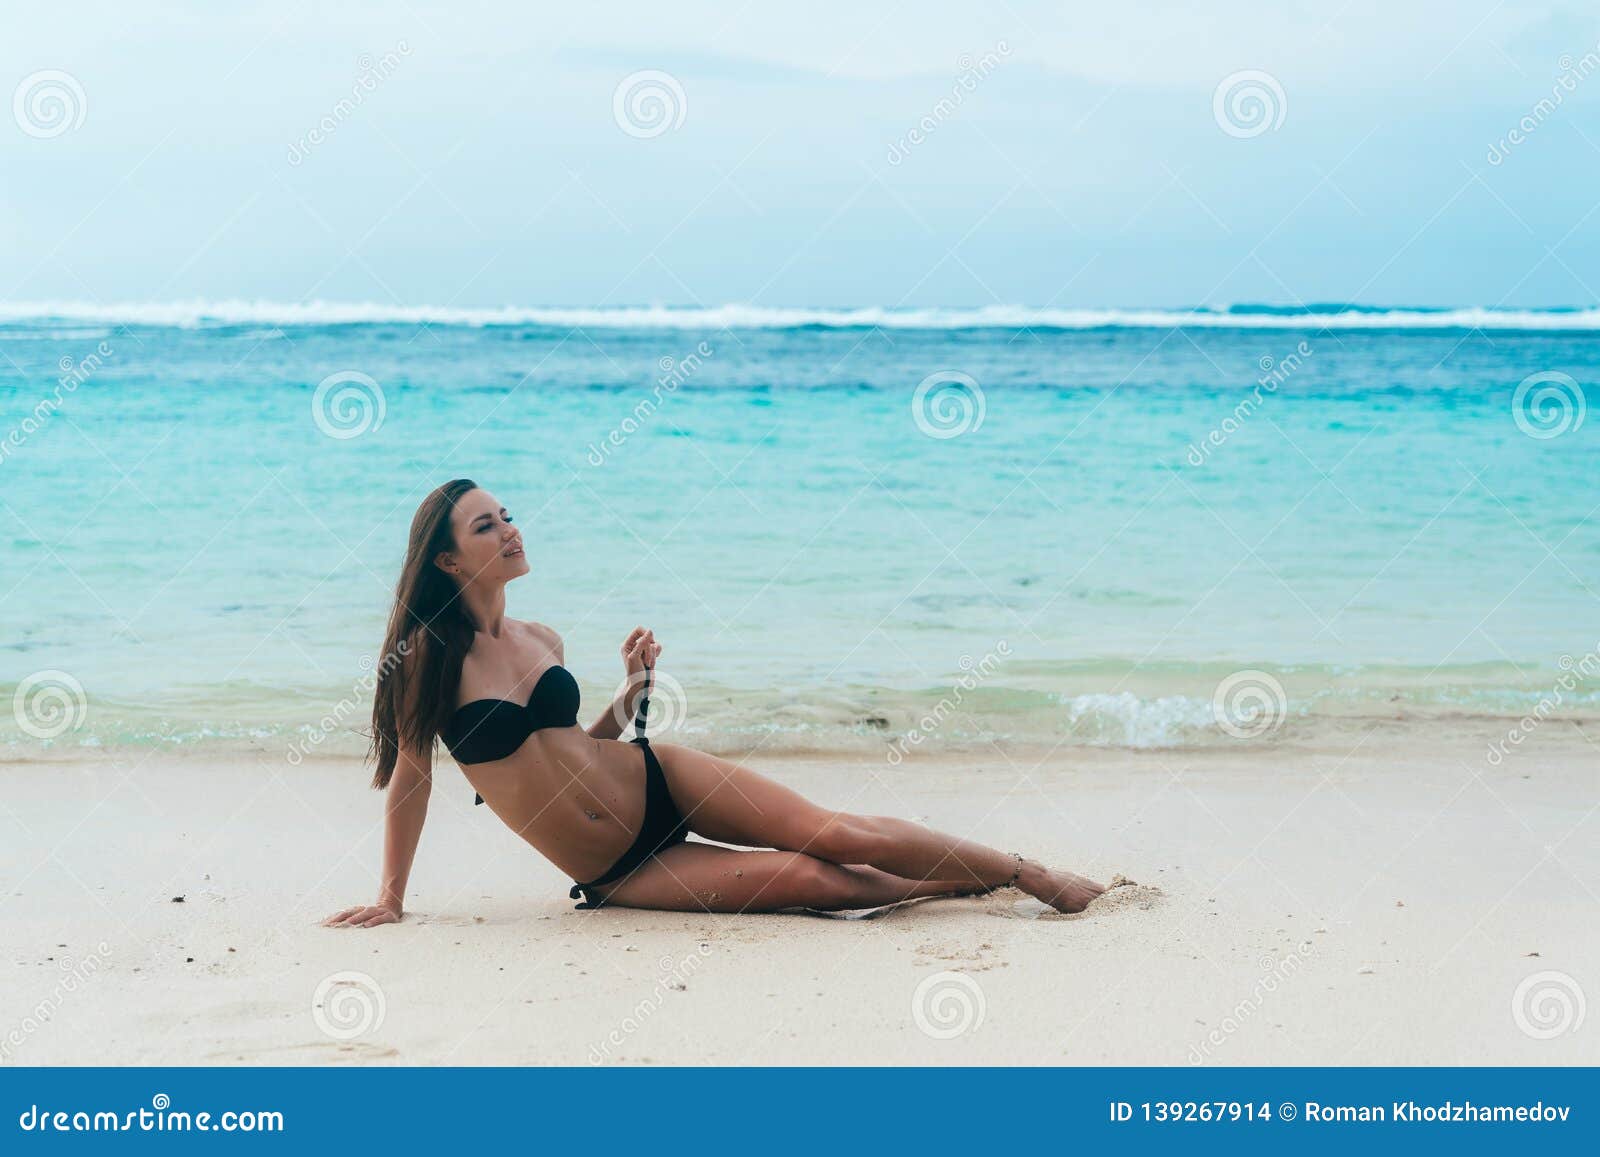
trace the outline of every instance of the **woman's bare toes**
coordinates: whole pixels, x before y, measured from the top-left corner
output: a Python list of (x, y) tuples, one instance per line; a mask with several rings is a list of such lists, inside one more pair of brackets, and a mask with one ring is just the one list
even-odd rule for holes
[(1045, 870), (1034, 887), (1025, 888), (1031, 895), (1060, 912), (1067, 913), (1078, 913), (1084, 911), (1091, 902), (1106, 891), (1105, 886), (1087, 878), (1068, 871), (1051, 871)]

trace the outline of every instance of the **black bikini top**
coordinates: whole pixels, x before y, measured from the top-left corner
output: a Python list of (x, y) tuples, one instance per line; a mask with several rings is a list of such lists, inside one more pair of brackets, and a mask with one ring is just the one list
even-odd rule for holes
[(515, 752), (533, 732), (547, 728), (576, 726), (580, 698), (579, 687), (572, 674), (559, 664), (548, 668), (535, 685), (525, 705), (502, 699), (481, 699), (464, 704), (456, 710), (441, 733), (444, 744), (459, 764), (474, 764), (503, 759)]

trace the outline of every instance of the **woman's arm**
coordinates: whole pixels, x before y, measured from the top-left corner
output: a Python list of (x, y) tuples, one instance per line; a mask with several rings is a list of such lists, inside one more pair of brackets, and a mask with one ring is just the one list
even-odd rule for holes
[(371, 927), (399, 921), (402, 917), (406, 886), (425, 822), (431, 789), (432, 752), (419, 753), (402, 747), (387, 792), (383, 870), (378, 902), (374, 905), (353, 907), (335, 914), (323, 922), (327, 926)]
[(639, 698), (646, 692), (646, 668), (653, 666), (662, 648), (654, 641), (653, 632), (637, 626), (627, 638), (621, 648), (626, 678), (624, 686), (606, 710), (586, 731), (591, 737), (602, 739), (619, 739), (623, 731), (634, 719)]
[(624, 719), (632, 719), (627, 713), (624, 695), (619, 695), (595, 721), (586, 730), (588, 735), (595, 738), (612, 740), (619, 739), (624, 728)]

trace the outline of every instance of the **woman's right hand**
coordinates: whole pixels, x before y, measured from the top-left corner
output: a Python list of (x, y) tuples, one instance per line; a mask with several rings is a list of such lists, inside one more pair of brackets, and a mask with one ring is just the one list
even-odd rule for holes
[(350, 927), (369, 928), (391, 923), (398, 923), (402, 918), (402, 912), (398, 906), (381, 905), (359, 905), (342, 910), (322, 921), (323, 926), (332, 927)]

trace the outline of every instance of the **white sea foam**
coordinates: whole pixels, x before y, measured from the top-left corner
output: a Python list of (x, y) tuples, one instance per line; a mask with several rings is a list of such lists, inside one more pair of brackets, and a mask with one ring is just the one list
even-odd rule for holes
[(1208, 731), (1215, 737), (1221, 736), (1209, 701), (1179, 695), (1145, 699), (1128, 692), (1080, 694), (1064, 701), (1069, 725), (1077, 738), (1092, 745), (1143, 748), (1187, 746)]
[(1338, 329), (1600, 331), (1600, 310), (1505, 310), (1474, 307), (1434, 310), (1400, 308), (1254, 312), (1145, 309), (1044, 309), (1005, 305), (963, 309), (787, 308), (732, 304), (714, 307), (625, 306), (613, 307), (490, 307), (410, 306), (312, 301), (304, 303), (226, 300), (159, 303), (26, 302), (0, 303), (0, 322), (69, 322), (194, 328), (209, 325), (305, 326), (355, 324), (425, 324), (441, 326), (541, 326), (557, 328), (719, 330), (723, 329), (862, 328), (955, 330), (983, 329), (1212, 328), (1295, 330)]

